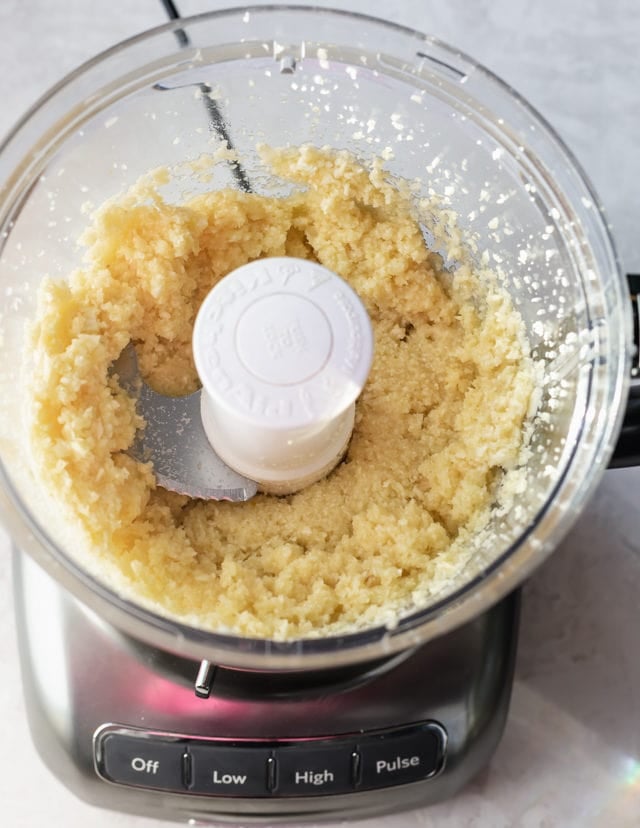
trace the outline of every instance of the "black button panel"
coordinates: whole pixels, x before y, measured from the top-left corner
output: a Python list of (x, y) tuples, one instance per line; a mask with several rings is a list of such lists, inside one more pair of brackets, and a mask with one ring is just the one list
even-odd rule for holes
[(222, 797), (301, 797), (345, 794), (420, 781), (435, 776), (443, 768), (446, 749), (446, 733), (438, 723), (427, 722), (383, 731), (341, 735), (333, 737), (275, 741), (219, 740), (150, 732), (110, 725), (99, 728), (94, 737), (95, 763), (98, 774), (110, 782), (145, 788)]

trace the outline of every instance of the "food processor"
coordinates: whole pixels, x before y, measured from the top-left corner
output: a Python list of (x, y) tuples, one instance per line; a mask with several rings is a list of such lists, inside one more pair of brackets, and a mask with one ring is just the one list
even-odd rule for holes
[[(632, 323), (638, 309), (620, 272), (598, 201), (577, 164), (547, 124), (517, 94), (469, 58), (423, 34), (367, 17), (324, 9), (266, 6), (215, 12), (171, 23), (119, 45), (70, 75), (30, 111), (0, 149), (0, 339), (5, 357), (0, 375), (0, 510), (15, 540), (15, 595), (24, 685), (32, 736), (44, 761), (67, 786), (93, 805), (182, 820), (278, 821), (365, 816), (428, 804), (454, 794), (486, 764), (500, 737), (508, 708), (518, 629), (519, 585), (558, 543), (583, 508), (607, 464), (637, 462), (638, 399), (629, 379), (637, 366)], [(496, 511), (464, 571), (436, 599), (389, 624), (340, 635), (276, 641), (213, 633), (160, 616), (93, 569), (83, 550), (72, 547), (44, 503), (17, 432), (26, 401), (25, 325), (34, 317), (36, 289), (45, 274), (64, 279), (82, 255), (75, 243), (87, 223), (87, 201), (97, 206), (156, 165), (176, 166), (207, 152), (222, 135), (243, 162), (220, 167), (216, 186), (263, 188), (255, 143), (329, 145), (361, 156), (382, 155), (391, 174), (411, 181), (416, 193), (454, 212), (475, 255), (496, 270), (524, 321), (534, 358), (545, 368), (531, 430), (525, 485), (508, 513)]]

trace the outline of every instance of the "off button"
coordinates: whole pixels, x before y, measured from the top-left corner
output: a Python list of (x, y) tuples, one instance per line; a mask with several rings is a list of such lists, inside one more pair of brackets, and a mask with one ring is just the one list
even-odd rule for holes
[(185, 747), (181, 742), (111, 733), (104, 736), (101, 745), (100, 771), (108, 779), (117, 783), (166, 790), (184, 790), (182, 769)]

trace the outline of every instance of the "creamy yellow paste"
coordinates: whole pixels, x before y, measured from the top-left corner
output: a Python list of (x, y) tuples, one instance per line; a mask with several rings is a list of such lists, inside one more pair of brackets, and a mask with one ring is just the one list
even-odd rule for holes
[[(88, 248), (85, 264), (64, 282), (44, 281), (33, 338), (34, 359), (32, 446), (38, 472), (73, 521), (80, 523), (94, 556), (116, 565), (140, 599), (172, 617), (186, 618), (207, 629), (280, 639), (372, 624), (436, 592), (444, 572), (448, 578), (463, 566), (469, 538), (486, 523), (506, 472), (517, 466), (533, 382), (520, 319), (496, 281), (462, 263), (448, 274), (439, 255), (427, 249), (408, 189), (387, 178), (379, 161), (366, 166), (348, 153), (306, 148), (263, 152), (272, 173), (296, 185), (286, 198), (226, 190), (211, 191), (178, 204), (166, 203), (147, 181), (99, 209), (85, 238)], [(119, 387), (109, 368), (127, 343), (134, 340), (144, 379), (162, 393), (185, 394), (199, 387), (189, 344), (196, 312), (209, 289), (230, 270), (256, 258), (285, 255), (315, 259), (348, 281), (363, 300), (374, 328), (375, 350), (371, 374), (357, 405), (355, 430), (345, 460), (326, 479), (283, 499), (262, 494), (243, 504), (194, 500), (156, 487), (151, 466), (132, 460), (126, 452), (140, 426), (133, 400)]]

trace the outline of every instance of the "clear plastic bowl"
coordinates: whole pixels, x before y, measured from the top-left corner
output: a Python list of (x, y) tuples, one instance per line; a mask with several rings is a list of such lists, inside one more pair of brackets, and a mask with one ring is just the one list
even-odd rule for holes
[[(254, 669), (294, 669), (333, 666), (381, 657), (440, 635), (488, 608), (520, 583), (553, 550), (584, 507), (611, 455), (622, 418), (631, 350), (629, 303), (598, 202), (582, 171), (550, 127), (514, 91), (468, 57), (424, 34), (367, 17), (339, 11), (273, 6), (214, 12), (160, 27), (105, 52), (67, 77), (33, 107), (0, 148), (0, 343), (0, 511), (18, 546), (39, 561), (62, 585), (119, 630), (143, 642), (189, 657)], [(348, 635), (281, 642), (210, 633), (157, 615), (102, 579), (43, 512), (38, 483), (31, 478), (22, 426), (28, 365), (24, 359), (24, 325), (34, 316), (36, 290), (45, 273), (62, 279), (80, 260), (75, 241), (86, 224), (85, 202), (99, 203), (127, 187), (152, 166), (176, 164), (210, 150), (210, 118), (219, 116), (239, 153), (252, 188), (263, 187), (256, 161), (256, 142), (327, 145), (367, 156), (392, 148), (388, 169), (396, 175), (423, 181), (424, 194), (438, 192), (459, 216), (461, 225), (502, 274), (523, 319), (536, 357), (546, 363), (545, 383), (533, 434), (526, 492), (510, 514), (494, 517), (490, 542), (483, 541), (460, 577), (430, 604), (402, 618), (392, 628), (378, 627)], [(205, 111), (202, 84), (215, 92), (217, 112)], [(239, 186), (238, 176), (228, 167), (225, 185)], [(175, 34), (186, 33), (189, 43), (180, 47)]]

